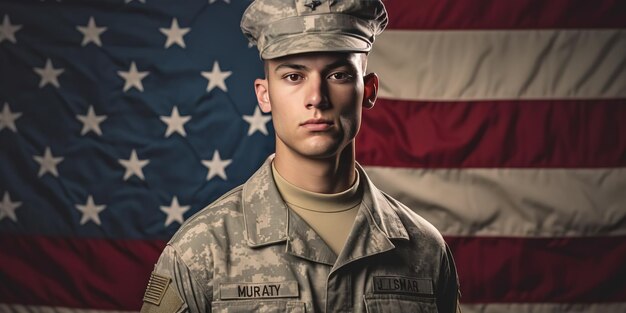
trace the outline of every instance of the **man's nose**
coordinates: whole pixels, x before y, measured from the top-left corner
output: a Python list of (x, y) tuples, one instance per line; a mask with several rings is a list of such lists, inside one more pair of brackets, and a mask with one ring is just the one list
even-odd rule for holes
[(324, 80), (320, 77), (309, 77), (308, 91), (306, 105), (307, 109), (311, 109), (315, 108), (320, 109), (325, 109), (329, 107), (328, 94), (328, 88), (326, 85)]

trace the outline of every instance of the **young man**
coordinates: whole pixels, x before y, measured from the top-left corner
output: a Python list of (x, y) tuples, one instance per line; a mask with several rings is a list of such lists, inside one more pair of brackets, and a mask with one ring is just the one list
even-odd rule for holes
[(376, 188), (355, 160), (355, 137), (360, 126), (362, 109), (373, 107), (377, 96), (378, 78), (375, 73), (365, 74), (368, 53), (375, 38), (386, 26), (387, 16), (381, 0), (306, 1), (256, 0), (249, 6), (242, 19), (242, 30), (258, 47), (265, 64), (266, 78), (255, 80), (255, 89), (259, 105), (264, 112), (271, 112), (276, 134), (276, 151), (245, 184), (229, 192), (188, 220), (166, 246), (152, 274), (144, 299), (143, 312), (455, 312), (457, 308), (458, 283), (453, 259), (441, 236), (434, 227), (411, 210)]

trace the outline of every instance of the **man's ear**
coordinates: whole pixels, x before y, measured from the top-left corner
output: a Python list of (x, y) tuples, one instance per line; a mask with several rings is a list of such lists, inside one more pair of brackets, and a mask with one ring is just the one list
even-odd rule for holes
[(364, 88), (363, 107), (367, 109), (371, 109), (374, 105), (377, 98), (378, 87), (379, 85), (379, 81), (378, 77), (376, 73), (368, 73), (364, 78)]
[(267, 113), (271, 112), (271, 105), (269, 97), (269, 92), (268, 83), (267, 79), (256, 79), (254, 83), (255, 91), (256, 96), (258, 104), (262, 112)]

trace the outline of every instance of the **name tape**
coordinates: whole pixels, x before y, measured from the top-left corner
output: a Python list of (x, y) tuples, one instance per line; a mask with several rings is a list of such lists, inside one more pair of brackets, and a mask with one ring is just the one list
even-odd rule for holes
[(430, 278), (415, 278), (400, 276), (373, 276), (373, 289), (374, 293), (385, 293), (402, 294), (420, 296), (434, 296), (432, 281)]
[(297, 281), (288, 281), (286, 282), (258, 283), (243, 283), (221, 284), (220, 287), (220, 296), (222, 300), (231, 299), (244, 299), (267, 298), (282, 298), (299, 297), (299, 291)]

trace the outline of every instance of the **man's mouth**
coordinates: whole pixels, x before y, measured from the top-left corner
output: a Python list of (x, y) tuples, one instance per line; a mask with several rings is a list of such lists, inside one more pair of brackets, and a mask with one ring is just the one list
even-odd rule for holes
[(308, 130), (313, 131), (324, 131), (328, 129), (333, 126), (333, 122), (334, 121), (326, 119), (317, 118), (313, 119), (310, 119), (300, 124), (300, 126), (301, 126)]

